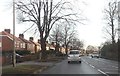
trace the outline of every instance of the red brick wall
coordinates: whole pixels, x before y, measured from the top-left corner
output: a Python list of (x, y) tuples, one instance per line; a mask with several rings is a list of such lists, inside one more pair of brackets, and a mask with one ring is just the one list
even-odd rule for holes
[[(0, 36), (0, 44), (2, 45), (2, 36)], [(2, 50), (2, 46), (0, 48), (0, 53)]]
[(13, 49), (13, 41), (6, 36), (3, 36), (2, 39), (2, 50), (4, 51), (8, 51)]

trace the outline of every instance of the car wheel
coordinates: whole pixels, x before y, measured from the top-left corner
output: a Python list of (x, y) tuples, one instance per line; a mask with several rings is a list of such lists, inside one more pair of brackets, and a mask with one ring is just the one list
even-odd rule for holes
[(92, 56), (91, 56), (92, 58), (94, 57)]
[(67, 62), (70, 63), (70, 61)]
[(81, 61), (78, 62), (81, 63)]

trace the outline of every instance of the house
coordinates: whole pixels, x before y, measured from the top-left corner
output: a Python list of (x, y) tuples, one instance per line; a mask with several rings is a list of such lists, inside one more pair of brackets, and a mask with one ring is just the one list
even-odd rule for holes
[(60, 52), (63, 54), (66, 54), (64, 45), (63, 44), (60, 48)]
[[(10, 29), (5, 29), (4, 31), (0, 32), (0, 37), (1, 35), (2, 39), (0, 43), (2, 44), (2, 51), (13, 51), (13, 47), (14, 45), (13, 40), (13, 36), (10, 32)], [(15, 36), (14, 35), (15, 39), (15, 50), (24, 50), (25, 48), (25, 43), (20, 39)]]
[[(5, 29), (4, 31), (0, 32), (0, 50), (1, 48), (0, 52), (2, 53), (2, 61), (3, 65), (5, 63), (11, 63), (12, 59), (13, 49), (14, 48), (13, 35), (9, 32), (11, 32), (10, 29)], [(15, 41), (15, 50), (19, 50), (20, 51), (24, 50), (25, 47), (25, 43), (20, 39), (15, 36), (14, 35)]]
[(24, 34), (19, 34), (19, 38), (24, 42), (25, 42), (25, 49), (24, 50), (32, 52), (30, 53), (35, 53), (34, 50), (34, 45), (35, 47), (34, 43), (30, 42), (32, 41), (27, 40), (24, 38)]
[(50, 50), (50, 43), (49, 45), (48, 41), (46, 41), (46, 50)]
[(31, 37), (30, 36), (29, 41), (35, 45), (33, 45), (33, 49), (34, 53), (36, 53), (40, 51), (41, 50), (40, 46), (41, 47), (39, 43), (35, 42), (34, 43), (34, 39), (35, 38)]
[(52, 50), (55, 50), (55, 43), (53, 41), (50, 46), (49, 44), (49, 48)]

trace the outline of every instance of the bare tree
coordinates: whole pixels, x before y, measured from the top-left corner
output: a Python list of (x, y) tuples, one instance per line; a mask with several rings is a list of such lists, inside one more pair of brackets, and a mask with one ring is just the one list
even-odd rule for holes
[(106, 29), (106, 32), (111, 36), (112, 42), (113, 43), (115, 43), (115, 32), (116, 34), (115, 27), (115, 20), (117, 17), (117, 2), (115, 1), (113, 2), (109, 2), (108, 7), (109, 8), (105, 9), (105, 16), (106, 14), (105, 19), (107, 21), (109, 26), (111, 30), (110, 33), (108, 29)]
[(69, 5), (70, 7), (70, 2), (66, 2), (61, 0), (58, 2), (57, 2), (54, 4), (53, 0), (27, 0), (21, 1), (21, 0), (17, 2), (16, 1), (16, 5), (19, 13), (19, 20), (22, 22), (31, 22), (37, 25), (38, 30), (40, 34), (40, 38), (42, 53), (42, 59), (43, 59), (47, 58), (44, 56), (46, 56), (45, 52), (46, 48), (46, 44), (45, 43), (47, 38), (48, 38), (50, 31), (57, 21), (58, 23), (58, 21), (63, 19), (69, 21), (79, 21), (77, 22), (81, 21), (78, 19), (77, 13), (73, 13), (72, 8), (68, 7)]
[(56, 25), (56, 26), (52, 31), (49, 37), (50, 42), (55, 42), (56, 45), (55, 48), (56, 51), (59, 51), (59, 47), (62, 42), (63, 38), (62, 31), (61, 33), (62, 27), (60, 25)]
[(65, 47), (65, 51), (67, 55), (68, 49), (70, 46), (70, 44), (73, 38), (75, 37), (76, 33), (76, 32), (73, 25), (71, 24), (72, 25), (64, 24), (63, 31), (62, 29), (63, 40), (62, 40)]
[(71, 40), (70, 47), (71, 45), (71, 49), (77, 49), (78, 50), (82, 49), (84, 45), (82, 41), (79, 41), (81, 40), (76, 37), (75, 37)]

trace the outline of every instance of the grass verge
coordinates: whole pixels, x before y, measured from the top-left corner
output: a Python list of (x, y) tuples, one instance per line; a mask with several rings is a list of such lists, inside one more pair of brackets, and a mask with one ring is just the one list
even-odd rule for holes
[(43, 59), (37, 61), (42, 62), (56, 62), (56, 63), (61, 61), (65, 59), (62, 57), (48, 57), (48, 58), (43, 60)]
[(3, 68), (2, 70), (2, 74), (33, 74), (35, 71), (40, 70), (46, 70), (44, 69), (48, 68), (48, 66), (44, 66), (36, 65), (19, 65), (15, 67)]

